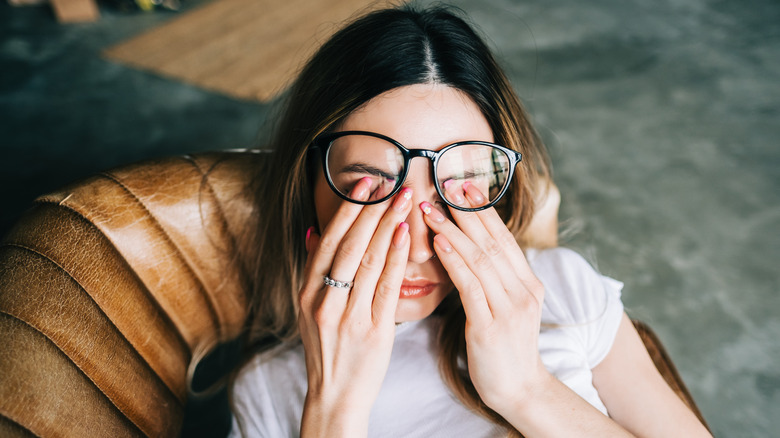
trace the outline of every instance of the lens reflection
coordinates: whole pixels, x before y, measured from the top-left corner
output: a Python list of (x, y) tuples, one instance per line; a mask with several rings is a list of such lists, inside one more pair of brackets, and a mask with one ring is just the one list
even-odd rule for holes
[(327, 165), (331, 180), (339, 193), (348, 196), (355, 184), (362, 179), (367, 177), (372, 181), (369, 201), (379, 200), (389, 195), (400, 181), (400, 176), (403, 172), (404, 160), (402, 152), (393, 144), (382, 139), (364, 135), (348, 135), (336, 139), (332, 144), (328, 152)]
[[(499, 196), (507, 182), (510, 159), (504, 152), (491, 146), (476, 144), (465, 144), (448, 149), (439, 159), (437, 170), (437, 177), (445, 197), (451, 203), (458, 204), (458, 195), (465, 196), (464, 183), (468, 182), (474, 187), (469, 190), (477, 189), (483, 198), (482, 204), (472, 206), (477, 207), (488, 204)], [(474, 201), (473, 195), (470, 199)]]

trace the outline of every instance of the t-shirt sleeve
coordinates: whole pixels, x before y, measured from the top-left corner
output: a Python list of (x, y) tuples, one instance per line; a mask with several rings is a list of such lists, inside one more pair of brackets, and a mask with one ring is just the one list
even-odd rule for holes
[(624, 312), (624, 308), (620, 297), (623, 285), (623, 283), (606, 276), (601, 276), (603, 291), (603, 295), (606, 302), (604, 305), (604, 313), (592, 324), (588, 324), (586, 328), (588, 332), (586, 336), (588, 343), (588, 360), (591, 368), (596, 367), (607, 355), (613, 346)]
[(618, 281), (600, 274), (581, 256), (572, 250), (561, 248), (529, 253), (529, 261), (535, 273), (545, 286), (545, 294), (542, 321), (545, 325), (563, 327), (573, 332), (582, 345), (591, 369), (598, 365), (606, 356), (613, 345), (623, 314), (624, 308), (620, 298), (623, 284)]

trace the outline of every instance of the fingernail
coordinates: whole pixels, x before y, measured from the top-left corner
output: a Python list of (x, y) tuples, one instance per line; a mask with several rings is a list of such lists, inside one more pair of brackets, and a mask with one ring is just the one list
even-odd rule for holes
[(431, 204), (425, 201), (420, 204), (420, 207), (424, 214), (430, 218), (433, 222), (441, 223), (446, 219), (441, 212), (434, 208)]
[(477, 188), (472, 185), (469, 181), (465, 181), (462, 186), (464, 192), (474, 201), (476, 205), (481, 205), (485, 203), (485, 199), (484, 197)]
[(404, 211), (409, 204), (412, 197), (412, 190), (409, 188), (403, 188), (395, 200), (393, 206), (397, 211)]
[(397, 228), (393, 238), (393, 245), (398, 248), (401, 248), (405, 243), (408, 237), (408, 233), (409, 225), (405, 222), (401, 222)]
[(434, 242), (446, 253), (450, 253), (453, 249), (449, 242), (444, 235), (439, 234), (434, 237)]
[(443, 183), (448, 200), (458, 205), (462, 205), (465, 201), (465, 199), (462, 194), (462, 190), (452, 186), (456, 183), (450, 179)]
[(367, 196), (369, 192), (371, 187), (372, 181), (370, 177), (364, 177), (354, 186), (350, 197), (357, 200), (364, 200)]
[(316, 227), (313, 226), (309, 227), (306, 233), (305, 244), (306, 251), (309, 252), (311, 251), (311, 247), (310, 242), (312, 234), (315, 232), (315, 228)]

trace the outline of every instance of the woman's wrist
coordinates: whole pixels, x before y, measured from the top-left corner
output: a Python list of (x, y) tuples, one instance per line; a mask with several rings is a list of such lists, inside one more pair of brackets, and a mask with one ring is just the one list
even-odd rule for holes
[(527, 381), (526, 385), (518, 396), (495, 410), (512, 425), (527, 436), (574, 436), (623, 437), (631, 435), (618, 425), (579, 396), (545, 369), (536, 379)]
[(516, 385), (510, 396), (496, 402), (490, 407), (505, 418), (521, 416), (525, 413), (531, 411), (533, 407), (544, 399), (545, 394), (549, 394), (556, 384), (560, 383), (544, 366), (540, 361), (539, 368), (533, 373), (533, 377), (530, 376)]
[(301, 426), (301, 436), (306, 438), (315, 437), (367, 437), (370, 408), (365, 409), (366, 406), (355, 406), (342, 398), (334, 397), (314, 396), (309, 392), (305, 401)]

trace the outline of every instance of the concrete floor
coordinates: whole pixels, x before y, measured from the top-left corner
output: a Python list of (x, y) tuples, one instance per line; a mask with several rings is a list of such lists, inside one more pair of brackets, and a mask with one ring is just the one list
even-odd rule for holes
[[(716, 436), (771, 437), (780, 429), (780, 315), (780, 122), (780, 3), (773, 0), (735, 1), (697, 0), (558, 1), (464, 0), (455, 3), (467, 11), (492, 41), (552, 152), (556, 178), (563, 195), (562, 218), (567, 229), (565, 243), (584, 253), (604, 273), (626, 282), (623, 297), (630, 314), (650, 323), (666, 345)], [(253, 145), (267, 113), (266, 105), (237, 101), (100, 59), (99, 50), (172, 18), (170, 13), (122, 15), (105, 8), (101, 20), (93, 24), (60, 26), (46, 7), (11, 8), (3, 1), (0, 5), (0, 191), (4, 203), (0, 216), (0, 234), (36, 195), (105, 168), (155, 156)]]

